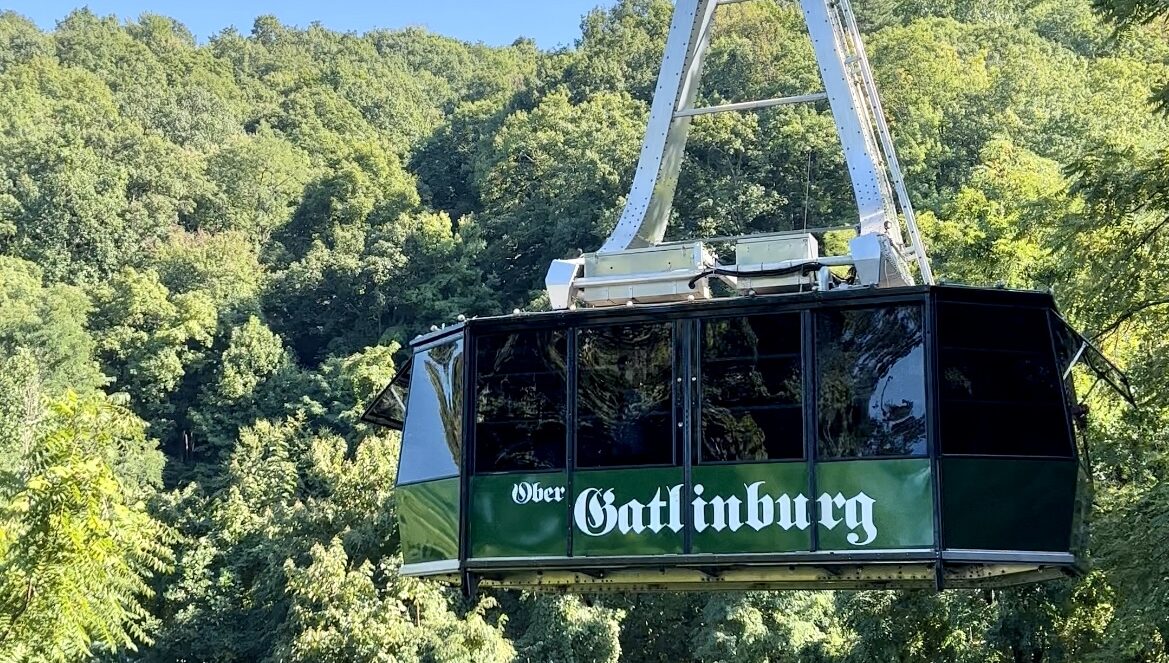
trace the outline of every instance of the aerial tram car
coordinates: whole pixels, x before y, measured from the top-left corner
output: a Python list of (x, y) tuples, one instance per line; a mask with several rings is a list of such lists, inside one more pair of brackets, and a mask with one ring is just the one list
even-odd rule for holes
[[(1126, 378), (1059, 316), (1050, 293), (935, 284), (849, 1), (800, 0), (825, 91), (710, 107), (694, 107), (715, 10), (736, 0), (677, 0), (640, 158), (626, 207), (613, 232), (598, 251), (551, 264), (545, 281), (553, 310), (461, 321), (413, 339), (411, 360), (368, 408), (364, 419), (403, 431), (396, 495), (404, 574), (436, 578), (462, 586), (594, 591), (799, 588), (993, 587), (1063, 577), (1081, 568), (1087, 471), (1071, 374), (1079, 362), (1131, 400)], [(679, 242), (663, 241), (691, 117), (827, 99), (832, 111), (855, 195), (858, 217), (847, 255), (820, 255), (817, 229)], [(718, 242), (735, 261), (719, 261), (711, 247)]]

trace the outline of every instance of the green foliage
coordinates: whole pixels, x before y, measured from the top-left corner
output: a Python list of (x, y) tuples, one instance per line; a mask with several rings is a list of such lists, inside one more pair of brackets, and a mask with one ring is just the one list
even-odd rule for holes
[(77, 660), (96, 646), (136, 649), (138, 644), (150, 644), (147, 630), (156, 622), (141, 601), (152, 594), (149, 578), (168, 569), (172, 556), (167, 544), (172, 540), (171, 531), (150, 515), (143, 500), (160, 484), (162, 458), (145, 435), (145, 425), (128, 410), (100, 395), (81, 397), (70, 393), (41, 410), (36, 398), (24, 397), (25, 421), (21, 434), (0, 439), (0, 454), (4, 459), (0, 528), (0, 655), (7, 660)]
[(515, 652), (497, 629), (483, 620), (483, 611), (491, 605), (488, 600), (459, 620), (447, 609), (445, 599), (433, 587), (402, 579), (381, 587), (374, 576), (392, 574), (392, 569), (382, 569), (380, 575), (368, 561), (353, 570), (339, 541), (333, 540), (328, 549), (316, 543), (310, 553), (310, 565), (299, 569), (290, 561), (285, 564), (292, 603), (287, 624), (293, 637), (277, 646), (272, 660), (289, 661), (482, 661), (486, 663), (511, 661)]
[(214, 462), (230, 452), (241, 429), (267, 417), (279, 418), (291, 411), (305, 384), (303, 376), (280, 338), (256, 317), (252, 317), (229, 331), (227, 344), (217, 359), (210, 376), (203, 381), (190, 414), (190, 433), (184, 449), (191, 459)]
[(645, 120), (644, 108), (625, 94), (600, 93), (579, 104), (573, 104), (566, 92), (552, 92), (533, 111), (516, 111), (503, 123), (477, 167), (484, 208), (479, 220), (485, 234), (492, 238), (484, 250), (486, 268), (518, 295), (516, 303), (524, 303), (533, 296), (551, 259), (599, 245), (620, 214), (619, 200), (627, 191)]
[(948, 270), (939, 276), (965, 283), (982, 284), (1003, 283), (1012, 287), (1026, 287), (1042, 284), (1054, 285), (1051, 253), (1056, 245), (1051, 239), (1082, 209), (1082, 204), (1068, 193), (1069, 184), (1060, 171), (1059, 164), (1003, 141), (993, 141), (984, 148), (980, 164), (972, 172), (967, 183), (942, 211), (939, 220), (928, 215), (923, 221), (924, 232), (938, 249), (933, 255)]
[(1163, 18), (1169, 11), (1169, 5), (1162, 0), (1094, 0), (1093, 4), (1095, 8), (1120, 27), (1150, 23), (1159, 18)]
[(0, 256), (0, 360), (12, 359), (23, 350), (32, 353), (39, 376), (37, 380), (54, 393), (69, 387), (83, 391), (99, 386), (105, 382), (94, 360), (95, 344), (85, 328), (90, 307), (89, 299), (76, 287), (63, 284), (44, 284), (42, 272), (33, 264), (17, 258)]
[(846, 632), (838, 617), (831, 593), (825, 592), (784, 593), (776, 592), (758, 592), (744, 595), (721, 597), (709, 601), (702, 612), (705, 629), (695, 635), (695, 659), (712, 662), (749, 661), (778, 663), (788, 661), (824, 661), (837, 659), (845, 650)]
[(219, 314), (220, 324), (237, 322), (241, 315), (259, 313), (259, 296), (263, 275), (256, 249), (243, 232), (227, 231), (212, 234), (200, 232), (190, 233), (176, 230), (169, 236), (168, 240), (149, 251), (145, 262), (157, 272), (161, 284), (172, 293), (198, 293), (209, 298)]
[(562, 661), (566, 663), (615, 663), (620, 659), (621, 649), (618, 637), (621, 622), (624, 617), (623, 611), (590, 604), (576, 596), (541, 596), (528, 599), (526, 630), (515, 642), (519, 661)]
[(206, 175), (213, 187), (199, 204), (192, 220), (199, 229), (212, 232), (231, 230), (240, 231), (245, 237), (258, 245), (265, 244), (273, 231), (287, 223), (301, 198), (313, 172), (309, 156), (265, 127), (258, 135), (237, 136), (207, 159)]
[(165, 427), (175, 409), (171, 398), (191, 366), (202, 358), (203, 352), (211, 343), (216, 324), (216, 309), (207, 296), (197, 292), (171, 294), (153, 270), (142, 272), (126, 267), (102, 286), (94, 288), (93, 299), (95, 309), (90, 320), (97, 347), (97, 356), (105, 372), (113, 378), (111, 389), (128, 393), (136, 410), (145, 418), (158, 424), (156, 434), (165, 435), (170, 432)]
[[(471, 606), (437, 586), (400, 577), (393, 489), (398, 439), (358, 422), (363, 406), (392, 377), (406, 340), (434, 324), (539, 305), (546, 262), (597, 247), (623, 209), (672, 12), (667, 0), (624, 0), (585, 15), (576, 45), (545, 53), (523, 38), (504, 48), (466, 44), (417, 29), (347, 34), (260, 17), (246, 35), (229, 28), (201, 46), (180, 23), (149, 13), (130, 23), (78, 9), (49, 32), (8, 11), (0, 18), (0, 660), (31, 660), (270, 661), (998, 661), (1165, 660), (1169, 601), (1163, 590), (1169, 412), (1159, 395), (1169, 389), (1169, 245), (1169, 120), (1169, 45), (1159, 21), (1169, 10), (1162, 0), (856, 1), (869, 53), (937, 272), (948, 280), (1053, 288), (1064, 312), (1128, 369), (1143, 405), (1136, 413), (1119, 407), (1099, 389), (1091, 392), (1095, 536), (1087, 578), (1000, 592), (761, 593), (582, 597), (499, 594)], [(669, 230), (678, 238), (852, 223), (851, 188), (826, 103), (694, 119)], [(720, 8), (697, 103), (714, 104), (815, 91), (821, 85), (797, 7), (769, 0)]]

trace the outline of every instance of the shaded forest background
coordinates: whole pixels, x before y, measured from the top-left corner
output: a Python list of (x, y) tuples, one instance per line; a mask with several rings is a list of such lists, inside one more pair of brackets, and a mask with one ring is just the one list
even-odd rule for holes
[[(585, 16), (573, 48), (543, 52), (523, 38), (504, 48), (470, 45), (415, 29), (346, 34), (259, 17), (249, 35), (228, 30), (201, 45), (175, 20), (149, 14), (130, 24), (76, 10), (47, 33), (16, 14), (0, 13), (0, 660), (279, 661), (1145, 661), (1169, 661), (1169, 455), (1169, 285), (1169, 124), (1160, 108), (1169, 101), (1169, 43), (1161, 0), (982, 0), (858, 0), (871, 57), (936, 268), (944, 279), (1053, 289), (1064, 312), (1131, 373), (1142, 407), (1122, 407), (1101, 388), (1089, 393), (1095, 504), (1090, 573), (1079, 579), (1003, 591), (694, 594), (585, 597), (500, 593), (469, 603), (435, 585), (399, 577), (393, 489), (398, 438), (358, 423), (362, 406), (393, 374), (403, 341), (435, 323), (541, 305), (540, 286), (547, 261), (597, 247), (620, 211), (639, 147), (671, 12), (665, 0), (627, 0)], [(671, 228), (674, 238), (850, 223), (849, 185), (826, 105), (700, 117), (694, 123)], [(797, 10), (765, 0), (723, 8), (699, 101), (708, 104), (815, 91), (820, 83)]]

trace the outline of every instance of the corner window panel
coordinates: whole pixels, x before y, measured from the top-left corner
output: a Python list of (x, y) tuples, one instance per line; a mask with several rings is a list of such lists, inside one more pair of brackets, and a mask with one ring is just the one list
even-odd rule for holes
[(867, 309), (847, 309), (817, 313), (815, 334), (817, 375), (818, 456), (825, 458), (902, 455), (924, 455), (926, 451), (926, 414), (922, 311), (921, 306), (898, 306)]
[(709, 320), (702, 323), (701, 373), (702, 391), (701, 414), (701, 462), (745, 461), (803, 458), (803, 438), (801, 346), (800, 314), (776, 314)]
[(399, 484), (411, 483), (458, 475), (461, 452), (463, 408), (463, 343), (460, 339), (419, 352), (414, 355), (405, 423), (402, 439), (401, 459), (397, 480)]
[(665, 323), (598, 327), (579, 330), (578, 340), (577, 465), (581, 467), (602, 467), (673, 464), (674, 459), (672, 366), (673, 362), (672, 324)]
[(938, 342), (941, 451), (950, 454), (1068, 457), (1073, 453), (1063, 400), (1063, 385), (1046, 309), (1038, 307), (999, 306), (944, 302), (938, 305)]
[(548, 330), (485, 335), (476, 339), (476, 395), (475, 464), (477, 472), (533, 471), (565, 468), (567, 395), (566, 363), (567, 345), (565, 332)]
[(362, 421), (402, 431), (411, 375), (412, 357), (400, 368), (390, 382), (367, 408), (361, 417)]

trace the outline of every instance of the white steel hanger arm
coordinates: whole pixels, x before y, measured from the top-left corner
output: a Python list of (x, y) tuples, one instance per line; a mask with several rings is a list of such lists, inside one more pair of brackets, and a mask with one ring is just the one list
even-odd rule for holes
[[(702, 64), (709, 46), (715, 10), (720, 6), (745, 0), (677, 0), (655, 91), (649, 121), (630, 194), (619, 221), (599, 251), (605, 253), (656, 245), (663, 240), (675, 192), (691, 118), (700, 114), (761, 108), (828, 98), (857, 202), (859, 234), (885, 234), (897, 248), (902, 242), (888, 170), (894, 170), (900, 205), (912, 224), (912, 210), (905, 195), (883, 117), (847, 0), (801, 0), (799, 4), (810, 37), (825, 91), (786, 98), (739, 102), (710, 108), (693, 107), (702, 73)], [(883, 152), (891, 155), (887, 166)]]
[[(812, 235), (762, 244), (756, 238), (741, 238), (736, 245), (736, 267), (721, 266), (699, 240), (678, 247), (662, 243), (670, 216), (692, 117), (705, 114), (754, 110), (790, 104), (828, 100), (849, 175), (858, 215), (855, 224), (858, 234), (848, 245), (856, 276), (853, 284), (865, 286), (894, 286), (914, 283), (906, 262), (909, 255), (916, 258), (923, 281), (932, 284), (932, 276), (855, 19), (847, 0), (798, 0), (823, 84), (823, 91), (770, 99), (749, 100), (704, 107), (694, 107), (717, 7), (748, 0), (676, 0), (646, 131), (629, 195), (618, 222), (599, 250), (576, 259), (554, 261), (545, 279), (553, 308), (568, 308), (574, 299), (596, 306), (710, 298), (706, 276), (729, 277), (738, 269), (760, 272), (754, 265), (797, 261), (809, 265), (826, 265), (818, 259), (818, 243)], [(805, 273), (801, 268), (791, 272), (781, 270), (737, 289), (746, 294), (798, 285)], [(818, 272), (818, 287), (831, 287), (831, 277), (826, 268), (808, 268)], [(899, 211), (905, 220), (913, 253), (905, 251)]]
[(631, 190), (624, 209), (614, 229), (600, 249), (604, 253), (656, 245), (663, 239), (668, 222), (691, 119), (691, 115), (677, 115), (677, 111), (692, 106), (701, 76), (704, 57), (709, 45), (711, 21), (717, 4), (717, 0), (677, 0), (674, 11), (652, 104), (649, 120)]

